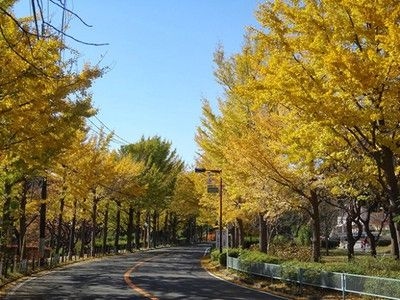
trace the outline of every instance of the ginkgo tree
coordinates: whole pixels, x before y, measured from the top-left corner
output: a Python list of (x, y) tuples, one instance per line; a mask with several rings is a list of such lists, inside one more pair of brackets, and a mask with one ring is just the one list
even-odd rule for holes
[[(347, 182), (362, 181), (367, 185), (375, 188), (380, 184), (380, 190), (388, 197), (387, 211), (394, 217), (398, 215), (398, 176), (397, 172), (398, 140), (397, 129), (399, 122), (397, 111), (398, 77), (398, 45), (396, 38), (399, 29), (397, 19), (399, 4), (394, 1), (383, 1), (378, 3), (342, 1), (278, 1), (264, 2), (257, 12), (259, 27), (248, 32), (242, 52), (228, 59), (224, 59), (222, 50), (216, 52), (217, 78), (225, 89), (225, 99), (220, 101), (220, 116), (211, 112), (207, 107), (203, 111), (206, 121), (199, 130), (199, 144), (208, 160), (218, 163), (233, 174), (246, 174), (252, 183), (258, 178), (262, 187), (279, 192), (279, 188), (298, 195), (287, 202), (287, 207), (301, 207), (309, 211), (314, 223), (314, 260), (319, 260), (318, 206), (328, 193), (341, 189), (343, 195), (348, 187), (332, 178), (345, 177)], [(392, 240), (398, 245), (396, 232), (392, 230)], [(227, 176), (232, 178), (231, 186), (241, 177)], [(272, 200), (270, 208), (275, 206)], [(374, 193), (372, 188), (367, 193)]]
[[(320, 255), (320, 227), (318, 210), (320, 202), (315, 191), (317, 187), (314, 179), (318, 173), (314, 172), (314, 165), (301, 160), (295, 161), (293, 154), (299, 151), (289, 152), (291, 145), (293, 149), (293, 141), (285, 143), (276, 132), (283, 134), (285, 129), (277, 115), (270, 112), (252, 110), (252, 116), (242, 118), (241, 122), (233, 116), (239, 112), (234, 107), (234, 101), (241, 98), (232, 97), (224, 104), (220, 104), (222, 115), (217, 122), (209, 122), (208, 127), (212, 126), (212, 132), (219, 132), (211, 137), (220, 139), (216, 142), (206, 138), (203, 129), (198, 136), (199, 144), (217, 148), (221, 143), (227, 146), (218, 148), (224, 157), (224, 175), (228, 184), (228, 190), (236, 191), (231, 199), (233, 203), (225, 203), (225, 217), (227, 219), (230, 208), (238, 213), (243, 214), (243, 210), (250, 212), (259, 216), (260, 232), (260, 250), (266, 251), (265, 217), (281, 213), (288, 209), (299, 208), (305, 209), (313, 220), (314, 228), (313, 259), (318, 262)], [(241, 199), (240, 209), (234, 204), (236, 199)], [(249, 107), (244, 106), (243, 117)], [(210, 156), (216, 152), (204, 152)], [(298, 195), (289, 197), (290, 192)], [(244, 102), (237, 101), (237, 107)], [(219, 118), (214, 115), (212, 121)], [(301, 198), (306, 200), (304, 205)], [(287, 113), (284, 118), (289, 118)], [(219, 124), (215, 127), (211, 124)], [(305, 170), (308, 165), (308, 172)]]
[[(136, 247), (140, 246), (139, 238), (140, 234), (141, 218), (142, 212), (145, 212), (145, 218), (143, 223), (146, 223), (148, 246), (150, 243), (150, 235), (155, 246), (158, 242), (157, 224), (161, 213), (167, 208), (175, 187), (176, 179), (178, 175), (183, 169), (183, 163), (176, 153), (171, 147), (171, 143), (158, 136), (149, 138), (142, 137), (137, 143), (124, 146), (120, 149), (121, 154), (131, 157), (132, 160), (142, 164), (143, 168), (138, 180), (146, 188), (145, 192), (135, 199), (136, 219)], [(150, 228), (154, 229), (150, 234)]]
[[(2, 179), (5, 194), (9, 195), (14, 185), (26, 180), (27, 176), (46, 176), (46, 170), (54, 158), (63, 151), (74, 137), (75, 131), (83, 128), (85, 118), (94, 114), (95, 110), (91, 107), (91, 98), (87, 91), (93, 80), (100, 76), (102, 72), (98, 67), (85, 66), (82, 70), (75, 72), (70, 72), (73, 61), (62, 61), (61, 56), (61, 51), (65, 46), (57, 36), (49, 32), (45, 39), (40, 39), (29, 33), (30, 25), (29, 20), (24, 20), (17, 22), (11, 10), (14, 1), (0, 3), (0, 35), (1, 63), (5, 66), (0, 73), (0, 82), (2, 89), (0, 96), (0, 117), (2, 125), (0, 132), (0, 163), (4, 172)], [(11, 200), (11, 196), (5, 196), (3, 203), (3, 224), (1, 234), (1, 242), (3, 249), (10, 241), (9, 235), (10, 229), (13, 224)]]
[[(126, 226), (127, 245), (126, 245), (128, 252), (133, 250), (133, 225), (134, 212), (133, 208), (135, 204), (136, 199), (146, 192), (146, 186), (141, 184), (139, 178), (143, 170), (143, 165), (141, 162), (137, 162), (131, 159), (129, 155), (122, 156), (116, 152), (113, 153), (114, 161), (113, 172), (107, 174), (109, 175), (111, 180), (107, 188), (108, 192), (108, 197), (117, 205), (116, 209), (117, 215), (117, 221), (115, 233), (114, 246), (115, 250), (119, 248), (119, 236), (121, 233), (121, 224), (117, 224), (121, 221), (121, 214), (123, 211), (127, 211), (128, 218)], [(103, 239), (107, 236), (104, 234)], [(108, 210), (108, 205), (106, 209)]]
[[(103, 74), (103, 69), (88, 64), (78, 67), (74, 50), (66, 54), (69, 49), (63, 37), (65, 27), (60, 31), (48, 24), (39, 28), (37, 15), (31, 18), (17, 19), (12, 11), (15, 1), (1, 1), (0, 6), (0, 63), (7, 67), (0, 70), (0, 121), (2, 125), (0, 132), (0, 159), (1, 209), (2, 219), (0, 247), (2, 275), (6, 274), (12, 251), (11, 243), (16, 236), (18, 253), (23, 260), (35, 254), (26, 252), (27, 243), (37, 243), (39, 233), (40, 243), (39, 248), (41, 253), (45, 246), (57, 255), (68, 255), (69, 260), (77, 253), (82, 256), (90, 248), (90, 255), (96, 254), (101, 236), (103, 253), (108, 247), (108, 238), (114, 236), (114, 249), (118, 252), (120, 235), (127, 231), (128, 249), (133, 245), (133, 228), (136, 224), (136, 247), (140, 247), (141, 211), (148, 217), (152, 214), (153, 244), (157, 243), (158, 225), (161, 214), (168, 215), (173, 195), (178, 174), (183, 170), (183, 163), (171, 147), (171, 143), (156, 137), (123, 147), (120, 152), (110, 150), (109, 140), (113, 137), (102, 134), (90, 132), (85, 120), (97, 112), (92, 106), (89, 89), (93, 81)], [(134, 225), (133, 220), (134, 211), (138, 217)], [(42, 186), (34, 185), (41, 179)]]
[[(383, 1), (378, 3), (343, 1), (308, 1), (304, 2), (292, 1), (275, 1), (262, 5), (258, 13), (258, 19), (265, 30), (257, 32), (254, 36), (254, 40), (261, 40), (267, 45), (270, 55), (267, 66), (264, 70), (265, 78), (262, 82), (262, 88), (269, 91), (277, 101), (291, 107), (296, 107), (302, 114), (315, 122), (322, 128), (329, 128), (335, 137), (340, 137), (351, 148), (372, 158), (376, 165), (375, 177), (380, 177), (382, 188), (388, 196), (390, 209), (394, 215), (398, 215), (399, 195), (397, 170), (398, 142), (397, 128), (399, 123), (397, 94), (399, 89), (398, 80), (399, 50), (397, 39), (399, 33), (398, 16), (399, 4), (395, 1)], [(396, 235), (391, 234), (395, 244)]]
[[(196, 175), (192, 172), (182, 172), (177, 175), (176, 183), (168, 211), (171, 217), (176, 217), (181, 222), (182, 222), (186, 232), (186, 240), (191, 241), (197, 240), (197, 234), (200, 194), (196, 188)], [(176, 240), (177, 232), (177, 224), (173, 224), (171, 227), (172, 240)]]

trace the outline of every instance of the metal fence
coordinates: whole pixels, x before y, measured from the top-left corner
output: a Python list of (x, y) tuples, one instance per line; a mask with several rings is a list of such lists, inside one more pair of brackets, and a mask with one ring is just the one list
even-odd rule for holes
[(242, 261), (238, 258), (228, 257), (227, 262), (228, 267), (236, 270), (255, 275), (293, 282), (297, 282), (300, 286), (307, 285), (334, 290), (341, 291), (344, 299), (347, 292), (390, 299), (400, 299), (400, 280), (395, 279), (375, 277), (350, 274), (297, 268), (290, 266), (285, 266), (273, 264), (250, 262)]

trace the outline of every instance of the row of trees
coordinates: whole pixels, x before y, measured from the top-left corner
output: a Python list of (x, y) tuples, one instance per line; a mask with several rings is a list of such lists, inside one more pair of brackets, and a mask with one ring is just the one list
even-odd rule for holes
[[(321, 225), (326, 203), (345, 212), (349, 259), (354, 255), (354, 244), (364, 230), (370, 239), (374, 256), (377, 237), (372, 232), (369, 223), (371, 212), (382, 209), (389, 224), (393, 255), (399, 259), (399, 236), (400, 200), (399, 189), (400, 119), (399, 108), (400, 77), (399, 18), (400, 4), (394, 0), (376, 1), (294, 1), (274, 0), (261, 4), (256, 14), (259, 26), (248, 30), (241, 52), (227, 58), (222, 48), (215, 52), (215, 75), (225, 91), (216, 112), (207, 101), (204, 102), (202, 122), (195, 139), (203, 151), (198, 164), (212, 168), (216, 166), (222, 169), (226, 194), (224, 198), (225, 219), (229, 222), (240, 224), (257, 214), (263, 222), (272, 222), (288, 212), (304, 211), (312, 222), (313, 261), (320, 261)], [(266, 251), (266, 242), (261, 240), (261, 248)], [(355, 223), (358, 227), (357, 235), (352, 232)]]
[[(109, 145), (113, 137), (102, 132), (93, 133), (87, 124), (88, 119), (96, 114), (89, 90), (92, 83), (104, 73), (104, 69), (87, 64), (81, 68), (77, 67), (77, 56), (65, 43), (63, 27), (59, 30), (37, 17), (43, 15), (42, 10), (32, 18), (17, 19), (12, 11), (16, 1), (1, 1), (0, 6), (0, 62), (2, 66), (0, 73), (0, 198), (0, 257), (1, 275), (6, 275), (10, 260), (37, 259), (43, 264), (49, 252), (70, 258), (74, 255), (95, 255), (99, 252), (108, 252), (111, 247), (117, 252), (122, 244), (129, 252), (136, 248), (176, 242), (183, 233), (188, 238), (196, 235), (197, 194), (192, 175), (185, 172), (183, 163), (170, 143), (157, 136), (143, 139), (114, 151)], [(40, 2), (32, 1), (33, 7), (42, 9)]]

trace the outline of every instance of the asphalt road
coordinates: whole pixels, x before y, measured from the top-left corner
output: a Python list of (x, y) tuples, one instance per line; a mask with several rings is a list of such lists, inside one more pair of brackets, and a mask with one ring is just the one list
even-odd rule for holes
[(44, 274), (32, 277), (22, 282), (9, 291), (5, 299), (9, 300), (20, 299), (154, 299), (246, 299), (283, 299), (274, 296), (240, 287), (216, 278), (207, 273), (200, 265), (200, 259), (205, 250), (206, 246), (198, 246), (194, 247), (181, 247), (152, 250), (73, 265)]

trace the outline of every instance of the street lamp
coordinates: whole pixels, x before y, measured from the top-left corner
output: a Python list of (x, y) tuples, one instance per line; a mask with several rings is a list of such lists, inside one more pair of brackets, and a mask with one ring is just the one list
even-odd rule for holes
[(213, 169), (199, 168), (195, 168), (195, 173), (206, 173), (204, 172), (218, 173), (220, 178), (219, 185), (219, 253), (222, 253), (222, 170), (220, 169)]

